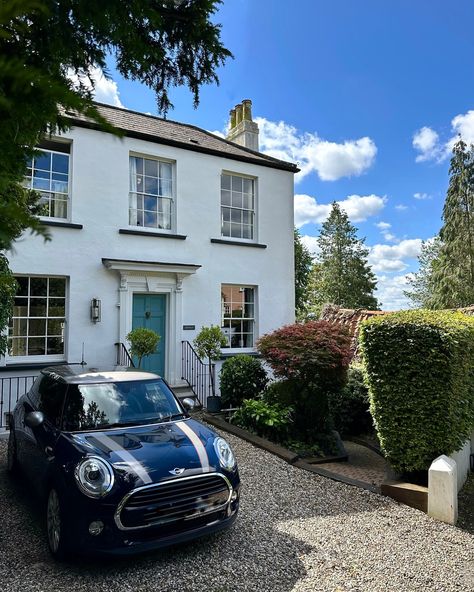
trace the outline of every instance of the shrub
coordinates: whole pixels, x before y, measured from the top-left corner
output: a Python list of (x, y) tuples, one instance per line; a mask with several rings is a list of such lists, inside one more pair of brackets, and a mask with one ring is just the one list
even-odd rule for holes
[(264, 401), (271, 404), (278, 404), (284, 406), (291, 406), (298, 395), (298, 391), (296, 383), (294, 381), (286, 380), (282, 380), (278, 381), (274, 381), (268, 384), (262, 395)]
[(347, 384), (339, 391), (334, 392), (330, 394), (329, 404), (335, 428), (341, 436), (356, 436), (362, 434), (366, 434), (373, 431), (373, 420), (369, 408), (370, 405), (368, 391), (367, 387), (364, 382), (363, 371), (360, 365), (354, 364), (349, 367)]
[(364, 361), (369, 389), (371, 410), (383, 451), (395, 470), (406, 472), (427, 469), (434, 458), (442, 453), (449, 454), (459, 449), (470, 434), (474, 424), (474, 319), (457, 312), (404, 311), (368, 320), (362, 324), (360, 334), (361, 353)]
[(212, 362), (220, 358), (221, 354), (221, 347), (226, 344), (226, 339), (220, 328), (220, 327), (212, 325), (208, 327), (203, 326), (193, 342), (198, 355), (208, 361), (208, 368), (212, 394), (215, 395), (215, 383)]
[(287, 437), (289, 428), (291, 421), (292, 408), (268, 403), (262, 400), (244, 400), (240, 409), (235, 412), (231, 418), (231, 422), (245, 429), (251, 430), (258, 435), (269, 439), (276, 442), (281, 442)]
[(254, 399), (262, 393), (268, 381), (267, 375), (259, 360), (249, 355), (240, 354), (236, 356), (229, 358), (223, 363), (220, 373), (220, 389), (223, 406), (241, 406), (243, 399)]
[(140, 368), (143, 357), (154, 354), (161, 338), (156, 332), (146, 328), (140, 327), (133, 330), (127, 334), (126, 338), (130, 344), (130, 352), (132, 356), (136, 356), (138, 359), (138, 367)]
[(291, 383), (285, 386), (293, 395), (292, 404), (294, 408), (295, 434), (301, 440), (311, 442), (317, 433), (328, 433), (332, 427), (328, 404), (328, 394), (341, 388), (345, 382), (350, 356), (350, 338), (345, 328), (326, 321), (312, 321), (307, 323), (286, 326), (270, 334), (263, 336), (256, 345), (264, 358), (270, 365), (277, 377), (285, 378)]

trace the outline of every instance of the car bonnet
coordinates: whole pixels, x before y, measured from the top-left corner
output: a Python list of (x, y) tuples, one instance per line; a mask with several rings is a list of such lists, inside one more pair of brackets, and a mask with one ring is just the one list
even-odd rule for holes
[(195, 420), (189, 419), (146, 426), (140, 426), (72, 434), (75, 445), (80, 447), (85, 454), (99, 456), (112, 464), (117, 474), (127, 482), (132, 482), (134, 486), (146, 485), (179, 476), (187, 476), (220, 470), (213, 444), (217, 436), (214, 432)]

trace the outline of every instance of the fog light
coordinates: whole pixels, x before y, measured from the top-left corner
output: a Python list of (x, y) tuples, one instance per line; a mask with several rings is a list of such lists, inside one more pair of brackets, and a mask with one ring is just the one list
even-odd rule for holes
[(101, 534), (104, 528), (104, 525), (102, 521), (98, 520), (99, 521), (94, 521), (90, 523), (89, 528), (89, 533), (93, 536), (97, 536)]
[(233, 491), (231, 497), (231, 502), (235, 502), (238, 498), (238, 491), (234, 490)]

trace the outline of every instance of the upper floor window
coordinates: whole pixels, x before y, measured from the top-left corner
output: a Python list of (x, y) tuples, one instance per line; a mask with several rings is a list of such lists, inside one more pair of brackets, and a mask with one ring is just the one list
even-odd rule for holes
[(40, 193), (41, 215), (47, 217), (67, 219), (69, 214), (68, 210), (69, 196), (69, 166), (70, 154), (69, 156), (70, 145), (65, 143), (53, 142), (44, 143), (61, 149), (60, 150), (46, 149), (41, 146), (38, 148), (43, 152), (35, 156), (27, 163), (27, 172), (24, 183), (27, 188), (35, 190)]
[(222, 174), (221, 179), (221, 232), (222, 236), (241, 239), (248, 239), (253, 240), (255, 237), (255, 180), (250, 178), (228, 174)]
[(221, 329), (227, 339), (227, 345), (223, 347), (238, 348), (253, 348), (255, 340), (255, 287), (224, 284), (221, 287)]
[(64, 340), (66, 313), (66, 278), (33, 276), (31, 277), (16, 277), (18, 288), (14, 303), (13, 312), (8, 331), (8, 355), (13, 357), (32, 356), (63, 356), (65, 351), (64, 346)]
[(171, 230), (173, 222), (173, 166), (170, 162), (134, 156), (130, 156), (130, 185), (129, 208), (129, 225), (160, 229)]

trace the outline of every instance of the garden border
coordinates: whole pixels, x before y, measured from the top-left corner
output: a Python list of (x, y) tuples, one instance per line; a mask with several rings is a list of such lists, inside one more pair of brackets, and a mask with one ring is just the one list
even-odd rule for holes
[(350, 478), (314, 465), (307, 462), (298, 455), (280, 446), (265, 439), (255, 435), (250, 432), (232, 424), (215, 415), (204, 413), (202, 419), (213, 426), (240, 438), (268, 452), (277, 456), (286, 462), (291, 465), (321, 476), (340, 482), (376, 493), (381, 494), (380, 488), (365, 482)]

